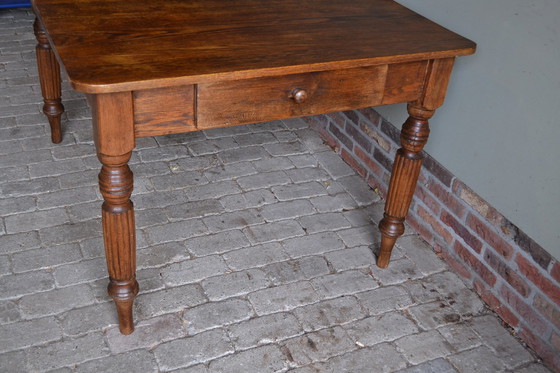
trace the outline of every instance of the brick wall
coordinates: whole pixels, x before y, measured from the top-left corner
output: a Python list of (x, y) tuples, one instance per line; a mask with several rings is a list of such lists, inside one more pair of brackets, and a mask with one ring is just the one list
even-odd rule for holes
[[(554, 370), (560, 373), (560, 263), (529, 237), (430, 156), (427, 153), (407, 221), (465, 281), (473, 287), (487, 304)], [(319, 133), (325, 141), (374, 188), (386, 195), (392, 162), (399, 143), (400, 130), (379, 116), (377, 112), (370, 108), (361, 110), (304, 118)]]

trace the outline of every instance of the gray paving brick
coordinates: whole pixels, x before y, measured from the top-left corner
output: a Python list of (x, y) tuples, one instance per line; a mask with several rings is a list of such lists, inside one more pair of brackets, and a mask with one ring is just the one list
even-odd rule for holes
[(398, 373), (457, 373), (457, 371), (448, 361), (441, 358), (433, 360), (402, 370), (398, 371)]
[(23, 315), (27, 318), (34, 318), (55, 315), (74, 308), (85, 306), (91, 304), (95, 301), (92, 291), (87, 285), (78, 285), (29, 295), (22, 297), (19, 302), (19, 306)]
[(325, 188), (322, 183), (315, 181), (310, 182), (297, 184), (292, 184), (276, 186), (272, 187), (272, 192), (274, 193), (278, 200), (283, 201), (290, 201), (290, 200), (306, 198), (307, 199), (313, 197), (328, 194)]
[(170, 222), (164, 210), (160, 209), (145, 209), (141, 210), (135, 209), (135, 220), (137, 229), (141, 229), (149, 226), (158, 225), (164, 224)]
[(342, 325), (365, 317), (365, 314), (356, 300), (353, 296), (343, 296), (335, 299), (323, 301), (313, 304), (297, 308), (293, 312), (305, 331), (313, 331), (337, 325)]
[(12, 264), (14, 272), (25, 272), (25, 271), (41, 269), (62, 264), (78, 261), (82, 259), (82, 255), (78, 244), (66, 244), (68, 245), (63, 245), (47, 247), (19, 252), (14, 253), (12, 257)]
[(16, 234), (10, 234), (0, 235), (0, 253), (4, 254), (9, 253), (17, 252), (23, 250), (31, 249), (39, 247), (41, 244), (38, 233), (34, 231), (30, 232), (24, 232)]
[(28, 196), (24, 196), (24, 197), (0, 199), (0, 215), (5, 217), (5, 216), (13, 214), (18, 213), (30, 212), (36, 209), (36, 201), (34, 197)]
[(316, 256), (307, 257), (269, 264), (263, 268), (267, 275), (271, 280), (274, 285), (278, 285), (303, 280), (309, 280), (329, 273), (329, 268), (324, 258)]
[(204, 296), (200, 285), (190, 284), (146, 294), (140, 294), (135, 301), (135, 310), (138, 316), (145, 319), (168, 313), (177, 312), (181, 310), (201, 304), (206, 302), (206, 297)]
[(267, 222), (273, 222), (281, 220), (291, 219), (302, 216), (312, 214), (316, 211), (315, 210), (309, 201), (303, 200), (299, 200), (297, 201), (281, 202), (263, 206), (261, 214)]
[(6, 324), (21, 320), (21, 314), (17, 304), (15, 301), (11, 301), (0, 301), (0, 324)]
[(254, 315), (252, 308), (247, 300), (239, 298), (233, 298), (219, 302), (210, 302), (188, 309), (183, 313), (182, 318), (185, 324), (189, 334), (197, 334), (203, 331), (240, 322), (248, 319)]
[(376, 202), (380, 201), (381, 197), (377, 194), (357, 175), (353, 175), (342, 178), (338, 180), (344, 187), (347, 191), (354, 199), (360, 206), (366, 206)]
[(306, 153), (310, 152), (305, 145), (298, 141), (292, 142), (278, 143), (266, 144), (265, 143), (264, 147), (268, 153), (276, 157), (281, 156), (285, 156)]
[(170, 242), (164, 244), (153, 246), (143, 249), (137, 250), (137, 267), (141, 268), (160, 267), (170, 263), (174, 263), (183, 261), (190, 258), (186, 248), (183, 243), (177, 242)]
[(276, 143), (277, 141), (276, 137), (270, 132), (261, 132), (257, 133), (252, 133), (242, 134), (234, 136), (235, 141), (241, 146), (260, 145), (271, 143)]
[(29, 178), (29, 174), (27, 166), (19, 166), (16, 167), (3, 168), (0, 174), (0, 184), (10, 182), (26, 180)]
[(294, 168), (293, 163), (287, 158), (267, 158), (259, 160), (252, 162), (256, 170), (260, 173), (266, 173), (276, 171), (284, 170), (288, 170)]
[(335, 231), (351, 227), (352, 226), (348, 220), (341, 214), (337, 213), (326, 213), (322, 214), (315, 214), (308, 216), (303, 217), (298, 219), (303, 228), (310, 234), (327, 231)]
[(400, 286), (391, 286), (387, 287), (382, 287), (369, 291), (360, 293), (356, 295), (361, 305), (364, 306), (367, 311), (370, 315), (376, 315), (393, 310), (402, 309), (413, 304), (414, 302), (408, 293)]
[(149, 352), (145, 350), (137, 350), (126, 354), (114, 355), (103, 358), (90, 361), (76, 366), (76, 372), (81, 373), (89, 372), (93, 373), (113, 371), (132, 372), (157, 372), (157, 365), (154, 356)]
[(52, 316), (45, 318), (3, 325), (0, 325), (0, 353), (42, 344), (60, 339), (62, 335), (60, 327), (57, 322)]
[(298, 282), (274, 287), (257, 291), (249, 294), (248, 298), (258, 315), (268, 314), (283, 311), (288, 311), (298, 307), (317, 302), (320, 298), (309, 282), (305, 281)]
[(332, 178), (337, 179), (348, 176), (355, 175), (355, 173), (338, 155), (333, 152), (320, 152), (322, 153), (315, 154), (315, 156), (324, 169), (330, 174)]
[(235, 181), (223, 181), (221, 182), (211, 183), (206, 185), (203, 187), (196, 187), (196, 186), (185, 189), (185, 195), (189, 201), (201, 200), (210, 199), (217, 199), (221, 197), (226, 195), (235, 194), (241, 192), (241, 190)]
[(160, 269), (160, 274), (162, 277), (165, 284), (169, 286), (176, 286), (194, 282), (199, 282), (205, 278), (225, 273), (228, 269), (223, 259), (218, 256), (214, 255), (195, 259), (186, 260), (168, 265)]
[(211, 168), (205, 170), (204, 175), (209, 181), (213, 182), (225, 180), (234, 179), (244, 176), (255, 174), (258, 172), (253, 165), (249, 162), (241, 162), (237, 163), (221, 165)]
[(238, 211), (229, 213), (225, 213), (204, 218), (203, 221), (208, 228), (210, 232), (217, 232), (232, 229), (241, 229), (250, 225), (261, 224), (265, 221), (259, 210), (253, 209)]
[(69, 222), (69, 218), (64, 209), (59, 208), (55, 209), (18, 214), (5, 217), (5, 222), (7, 233), (18, 233), (47, 227), (51, 227), (67, 223)]
[(436, 256), (432, 255), (433, 249), (429, 246), (420, 238), (416, 235), (402, 237), (398, 240), (397, 244), (408, 258), (415, 263), (416, 267), (425, 275), (429, 275), (434, 273), (443, 271), (447, 268), (444, 262)]
[(99, 171), (96, 166), (96, 169), (83, 170), (78, 172), (63, 174), (58, 177), (60, 184), (63, 189), (86, 186), (98, 186), (98, 177)]
[(374, 255), (369, 247), (361, 246), (363, 247), (359, 247), (346, 249), (330, 252), (325, 255), (326, 259), (335, 270), (339, 272), (351, 269), (367, 268), (372, 265), (375, 261)]
[[(74, 308), (65, 313), (60, 316), (62, 328), (65, 335), (81, 335), (92, 331), (104, 329), (110, 326), (114, 326), (118, 324), (115, 306), (113, 302), (104, 302), (106, 303), (94, 304), (79, 308)], [(106, 287), (107, 283), (105, 282), (104, 290), (106, 295)]]
[(104, 342), (102, 333), (92, 333), (84, 336), (53, 343), (48, 345), (31, 349), (28, 353), (29, 364), (32, 370), (39, 371), (45, 371), (76, 364), (109, 355), (109, 350)]
[(303, 331), (296, 318), (291, 313), (278, 313), (259, 317), (228, 327), (231, 340), (238, 349), (243, 349), (252, 348), (260, 345), (274, 343), (302, 334)]
[(384, 342), (388, 342), (393, 341), (401, 337), (417, 332), (418, 328), (414, 323), (399, 312), (389, 312), (384, 314), (370, 317), (348, 324), (344, 326), (350, 336), (356, 344), (371, 346)]
[(275, 172), (260, 173), (253, 175), (242, 177), (237, 179), (237, 182), (241, 187), (244, 191), (249, 191), (259, 189), (270, 188), (271, 186), (288, 184), (291, 183), (291, 180), (284, 171), (273, 171)]
[(135, 327), (135, 331), (130, 335), (125, 335), (121, 334), (117, 327), (112, 328), (106, 332), (107, 342), (112, 353), (115, 354), (120, 354), (124, 352), (145, 348), (151, 348), (162, 343), (176, 339), (181, 338), (186, 336), (186, 332), (183, 327), (181, 320), (176, 314), (168, 314), (140, 322)]
[(279, 120), (272, 120), (274, 121), (264, 122), (257, 122), (259, 123), (248, 124), (247, 126), (251, 131), (252, 132), (257, 133), (255, 132), (269, 131), (273, 132), (278, 131), (282, 131), (286, 129), (286, 128), (283, 122)]
[(190, 337), (176, 340), (159, 345), (154, 351), (159, 367), (164, 370), (168, 370), (193, 365), (217, 358), (233, 352), (233, 348), (224, 330), (218, 329), (206, 332)]
[(409, 362), (416, 365), (424, 362), (449, 355), (451, 351), (450, 347), (437, 331), (431, 330), (433, 331), (422, 332), (418, 334), (408, 335), (400, 339), (395, 342), (398, 348)]
[(189, 150), (196, 156), (214, 154), (225, 151), (229, 149), (233, 149), (238, 148), (238, 145), (233, 138), (225, 137), (220, 138), (216, 138), (201, 142), (196, 142), (192, 144), (188, 144)]
[(173, 241), (180, 241), (192, 237), (198, 236), (207, 233), (207, 228), (199, 219), (193, 219), (195, 220), (173, 222), (162, 225), (149, 227), (145, 229), (145, 231), (150, 239), (154, 243), (163, 243)]
[(51, 274), (41, 270), (39, 271), (35, 271), (17, 274), (1, 276), (0, 279), (0, 298), (5, 299), (18, 298), (24, 295), (31, 294), (36, 292), (47, 291), (54, 288), (54, 281)]
[(196, 256), (201, 256), (217, 254), (226, 252), (244, 247), (249, 246), (249, 243), (242, 231), (235, 230), (231, 230), (198, 237), (187, 240), (185, 244), (190, 253)]
[(303, 256), (321, 254), (326, 252), (338, 250), (344, 248), (344, 244), (336, 234), (331, 232), (324, 232), (322, 233), (294, 238), (284, 241), (283, 244), (285, 250), (288, 255), (293, 258), (297, 258)]
[(550, 373), (552, 372), (541, 364), (536, 363), (532, 363), (522, 368), (516, 369), (515, 372), (518, 373)]
[(209, 371), (215, 373), (241, 372), (248, 373), (270, 373), (284, 371), (288, 363), (286, 358), (278, 347), (273, 344), (264, 346), (240, 352), (212, 361), (209, 367)]
[(358, 270), (352, 270), (324, 276), (312, 280), (311, 282), (319, 295), (326, 298), (334, 298), (342, 295), (346, 295), (377, 288), (378, 286), (377, 282), (370, 276)]
[(45, 162), (38, 164), (33, 164), (29, 166), (30, 174), (31, 178), (38, 178), (61, 175), (64, 174), (78, 172), (83, 171), (87, 168), (81, 158), (72, 158), (70, 159), (60, 160)]
[(504, 372), (505, 368), (502, 361), (496, 358), (490, 349), (485, 346), (481, 346), (474, 349), (461, 352), (448, 357), (449, 359), (454, 366), (457, 367), (460, 372), (497, 372)]
[(317, 181), (322, 181), (329, 180), (330, 176), (322, 169), (318, 167), (308, 167), (306, 168), (302, 168), (290, 169), (286, 170), (286, 173), (294, 183), (303, 183)]
[(4, 255), (0, 256), (0, 276), (3, 275), (11, 274), (12, 273), (11, 266), (12, 268), (10, 257), (7, 255)]
[(297, 222), (289, 220), (290, 221), (283, 221), (267, 223), (261, 225), (246, 227), (243, 231), (252, 244), (286, 240), (294, 237), (301, 236), (305, 233), (301, 227)]
[(383, 269), (375, 266), (372, 272), (372, 276), (384, 285), (393, 285), (402, 283), (407, 281), (421, 278), (423, 276), (413, 262), (406, 258), (402, 258), (402, 259), (391, 261), (391, 265)]
[(183, 145), (166, 145), (168, 146), (144, 149), (140, 149), (136, 151), (142, 162), (167, 161), (189, 156), (188, 149)]
[(65, 286), (88, 282), (108, 277), (105, 258), (94, 258), (96, 259), (85, 260), (80, 262), (58, 266), (53, 273), (54, 278), (59, 286)]
[(365, 227), (352, 228), (339, 231), (337, 233), (343, 241), (345, 245), (349, 247), (362, 246), (370, 246), (380, 241), (380, 235), (377, 228), (373, 226), (363, 226)]
[(238, 272), (234, 272), (223, 275), (208, 278), (202, 281), (202, 286), (209, 299), (215, 301), (238, 296), (246, 294), (256, 290), (266, 288), (271, 284), (265, 272), (259, 269), (249, 269)]
[(155, 176), (150, 178), (150, 181), (157, 191), (167, 191), (175, 189), (181, 189), (187, 186), (202, 186), (208, 184), (208, 180), (201, 172), (197, 171), (184, 171), (186, 172), (174, 173), (168, 174)]
[(264, 189), (254, 190), (254, 191), (231, 195), (222, 197), (219, 201), (227, 211), (236, 211), (244, 209), (260, 207), (261, 206), (272, 203), (277, 201), (276, 197), (273, 194), (270, 190)]
[(179, 220), (183, 220), (193, 218), (197, 218), (209, 215), (216, 214), (223, 212), (223, 208), (217, 200), (202, 200), (200, 201), (195, 201), (169, 206), (165, 208), (166, 213), (171, 221)]
[(439, 332), (452, 347), (456, 351), (460, 351), (473, 348), (478, 346), (482, 343), (478, 335), (474, 332), (470, 326), (464, 323), (465, 324), (454, 324), (442, 327), (438, 329)]
[(445, 325), (459, 322), (462, 317), (446, 303), (442, 302), (435, 302), (433, 303), (428, 303), (411, 307), (407, 310), (416, 321), (421, 328), (428, 330), (436, 328)]
[(26, 355), (24, 350), (20, 350), (18, 351), (14, 351), (2, 354), (0, 354), (0, 367), (6, 372), (24, 372), (28, 371), (27, 360)]
[(307, 333), (305, 335), (287, 341), (284, 345), (294, 363), (301, 365), (305, 365), (320, 361), (325, 361), (331, 356), (348, 352), (357, 349), (357, 347), (342, 328), (337, 326), (332, 328), (324, 329), (319, 331)]
[(335, 195), (327, 195), (315, 197), (311, 197), (310, 201), (320, 213), (331, 212), (337, 212), (357, 208), (358, 206), (351, 196), (347, 193), (342, 193)]
[(289, 259), (289, 257), (284, 251), (281, 245), (275, 242), (271, 242), (261, 245), (253, 246), (232, 251), (223, 254), (224, 259), (229, 267), (234, 270), (241, 270), (251, 268), (260, 267), (272, 263), (283, 261)]
[(209, 371), (205, 364), (200, 364), (198, 365), (192, 366), (185, 368), (181, 368), (177, 370), (173, 370), (173, 373), (209, 373)]
[(231, 163), (249, 161), (253, 161), (262, 159), (270, 157), (269, 155), (265, 150), (264, 146), (248, 146), (246, 147), (237, 147), (233, 149), (225, 150), (218, 153), (219, 158), (220, 158), (224, 164)]
[(149, 193), (134, 195), (132, 199), (134, 203), (136, 208), (141, 209), (163, 208), (169, 206), (175, 205), (179, 205), (187, 201), (187, 197), (185, 195), (183, 190), (175, 190), (171, 191), (154, 193)]
[(297, 155), (292, 155), (288, 156), (288, 157), (295, 167), (300, 168), (316, 167), (319, 165), (317, 159), (311, 154), (301, 154)]
[(55, 245), (78, 241), (83, 239), (102, 236), (101, 219), (93, 219), (87, 221), (60, 225), (48, 228), (40, 229), (39, 232), (42, 242), (46, 245)]

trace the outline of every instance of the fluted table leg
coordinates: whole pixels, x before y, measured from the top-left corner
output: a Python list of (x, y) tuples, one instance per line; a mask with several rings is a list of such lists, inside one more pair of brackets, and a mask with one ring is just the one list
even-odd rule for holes
[(35, 19), (34, 26), (35, 35), (38, 43), (36, 47), (36, 55), (41, 89), (44, 101), (43, 112), (48, 118), (51, 130), (51, 138), (53, 143), (59, 143), (62, 141), (61, 120), (61, 116), (64, 111), (64, 108), (61, 102), (61, 86), (60, 67), (52, 50), (48, 40), (47, 35), (38, 19)]
[(130, 334), (134, 331), (133, 314), (133, 302), (139, 290), (138, 284), (135, 277), (136, 263), (135, 223), (133, 203), (130, 199), (133, 188), (133, 175), (128, 165), (135, 143), (131, 92), (90, 95), (90, 101), (92, 108), (94, 131), (94, 139), (98, 157), (103, 166), (99, 175), (99, 187), (104, 200), (102, 207), (102, 223), (107, 266), (110, 279), (108, 290), (110, 296), (114, 299), (117, 309), (120, 331), (124, 334)]

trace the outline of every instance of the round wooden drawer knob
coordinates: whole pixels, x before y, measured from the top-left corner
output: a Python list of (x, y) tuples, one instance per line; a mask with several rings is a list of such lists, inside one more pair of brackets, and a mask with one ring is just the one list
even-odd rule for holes
[(305, 102), (307, 100), (308, 96), (308, 94), (306, 90), (302, 89), (294, 89), (292, 92), (292, 97), (296, 103), (300, 104)]

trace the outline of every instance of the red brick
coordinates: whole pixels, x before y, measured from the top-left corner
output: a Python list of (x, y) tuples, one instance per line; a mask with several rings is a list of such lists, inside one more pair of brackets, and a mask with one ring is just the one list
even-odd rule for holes
[(391, 141), (387, 140), (380, 132), (378, 128), (373, 125), (366, 120), (360, 119), (359, 123), (359, 127), (364, 134), (368, 137), (374, 140), (381, 148), (387, 152), (390, 152), (392, 147), (391, 145)]
[(498, 253), (507, 259), (511, 258), (513, 251), (513, 247), (502, 238), (495, 231), (473, 215), (469, 214), (467, 218), (467, 225), (481, 238), (485, 241)]
[(514, 237), (514, 241), (523, 251), (527, 252), (538, 265), (546, 271), (548, 270), (549, 265), (553, 259), (550, 253), (549, 253), (532, 239), (528, 236), (516, 226), (512, 223), (509, 223), (509, 227), (513, 232)]
[(482, 299), (491, 309), (497, 313), (502, 320), (510, 326), (514, 328), (519, 325), (519, 320), (511, 310), (506, 306), (502, 304), (500, 300), (489, 291), (481, 281), (475, 280), (474, 285), (475, 291), (480, 295)]
[(452, 228), (455, 233), (464, 240), (466, 244), (479, 254), (482, 248), (482, 244), (475, 236), (470, 233), (466, 227), (465, 227), (450, 214), (447, 211), (443, 210), (440, 217), (443, 223), (447, 225)]
[(415, 197), (421, 200), (435, 215), (439, 215), (441, 208), (441, 207), (440, 203), (429, 194), (422, 185), (417, 185), (415, 192)]
[(378, 126), (381, 119), (381, 116), (372, 108), (366, 108), (364, 109), (360, 109), (358, 110), (369, 122), (375, 126)]
[(432, 233), (422, 224), (416, 219), (416, 217), (409, 213), (409, 214), (406, 219), (407, 223), (427, 242), (431, 242), (433, 238)]
[(343, 148), (341, 151), (341, 156), (344, 161), (348, 164), (363, 178), (365, 177), (367, 173), (365, 169), (360, 164), (350, 153)]
[(417, 209), (418, 216), (422, 219), (429, 225), (431, 226), (433, 231), (439, 236), (448, 244), (452, 244), (454, 238), (441, 224), (439, 220), (435, 218), (433, 214), (428, 211), (421, 206), (418, 206)]
[(362, 131), (358, 129), (357, 125), (351, 122), (347, 122), (346, 128), (346, 132), (355, 142), (357, 144), (367, 151), (370, 152), (373, 145), (372, 139), (364, 135)]
[(374, 159), (383, 166), (386, 170), (391, 171), (392, 169), (393, 161), (386, 156), (379, 148), (375, 147), (374, 152)]
[(378, 192), (382, 198), (386, 198), (387, 194), (387, 187), (379, 178), (375, 177), (370, 174), (367, 180), (368, 181), (368, 185)]
[(453, 178), (453, 174), (452, 174), (432, 157), (426, 154), (423, 164), (426, 169), (447, 187), (451, 187), (451, 183)]
[(381, 131), (391, 139), (394, 143), (399, 145), (401, 144), (400, 139), (400, 130), (398, 129), (392, 124), (382, 119), (380, 127)]
[(506, 219), (494, 208), (471, 189), (458, 179), (454, 179), (452, 190), (453, 193), (479, 213), (481, 216), (497, 228), (502, 229)]
[(553, 331), (550, 340), (550, 342), (554, 348), (558, 351), (560, 351), (560, 335), (554, 332)]
[(533, 309), (530, 305), (529, 305), (509, 288), (509, 287), (504, 284), (501, 287), (499, 292), (503, 300), (503, 303), (507, 304), (514, 310), (518, 313), (522, 320), (530, 326), (532, 330), (540, 334), (544, 333), (547, 329), (547, 325), (543, 318), (538, 315)]
[(370, 171), (379, 176), (383, 175), (384, 170), (373, 160), (373, 156), (364, 152), (361, 148), (357, 147), (353, 150), (355, 150), (355, 154), (365, 165)]
[(340, 128), (344, 128), (346, 122), (346, 118), (340, 113), (338, 112), (334, 112), (332, 113), (326, 114), (327, 117), (330, 118), (333, 123)]
[(337, 127), (331, 123), (328, 128), (328, 131), (337, 139), (344, 145), (349, 149), (353, 149), (353, 143), (352, 139), (351, 139)]
[(446, 251), (442, 251), (442, 256), (443, 258), (450, 267), (458, 274), (465, 279), (471, 280), (472, 276), (472, 271), (466, 267), (460, 262), (458, 261)]
[(466, 265), (474, 270), (485, 282), (493, 287), (496, 281), (496, 277), (481, 261), (466, 248), (461, 244), (457, 241), (455, 241), (454, 250), (458, 257), (464, 261)]
[(555, 262), (551, 270), (551, 275), (556, 281), (560, 283), (560, 262)]
[(529, 347), (535, 351), (538, 356), (542, 359), (545, 365), (555, 373), (560, 373), (560, 351), (555, 350), (544, 341), (528, 329), (524, 327), (518, 332), (518, 335)]
[(527, 283), (526, 279), (521, 278), (512, 268), (505, 263), (492, 251), (487, 249), (484, 254), (485, 261), (505, 280), (521, 295), (524, 297), (528, 296), (530, 292), (530, 289)]
[(552, 304), (540, 294), (536, 294), (533, 301), (533, 307), (542, 315), (553, 324), (556, 328), (560, 329), (560, 308), (555, 306)]
[(443, 188), (438, 182), (432, 180), (428, 182), (427, 189), (440, 201), (442, 205), (447, 206), (457, 217), (462, 218), (465, 213), (465, 207), (460, 203), (458, 198)]
[(343, 111), (344, 115), (346, 115), (346, 117), (350, 119), (350, 121), (357, 125), (359, 121), (359, 117), (357, 112), (352, 110), (348, 110), (350, 111)]
[(560, 288), (558, 284), (546, 278), (544, 274), (536, 267), (530, 262), (522, 256), (523, 255), (518, 254), (515, 260), (521, 273), (523, 274), (533, 283), (552, 301), (558, 305), (560, 305)]

